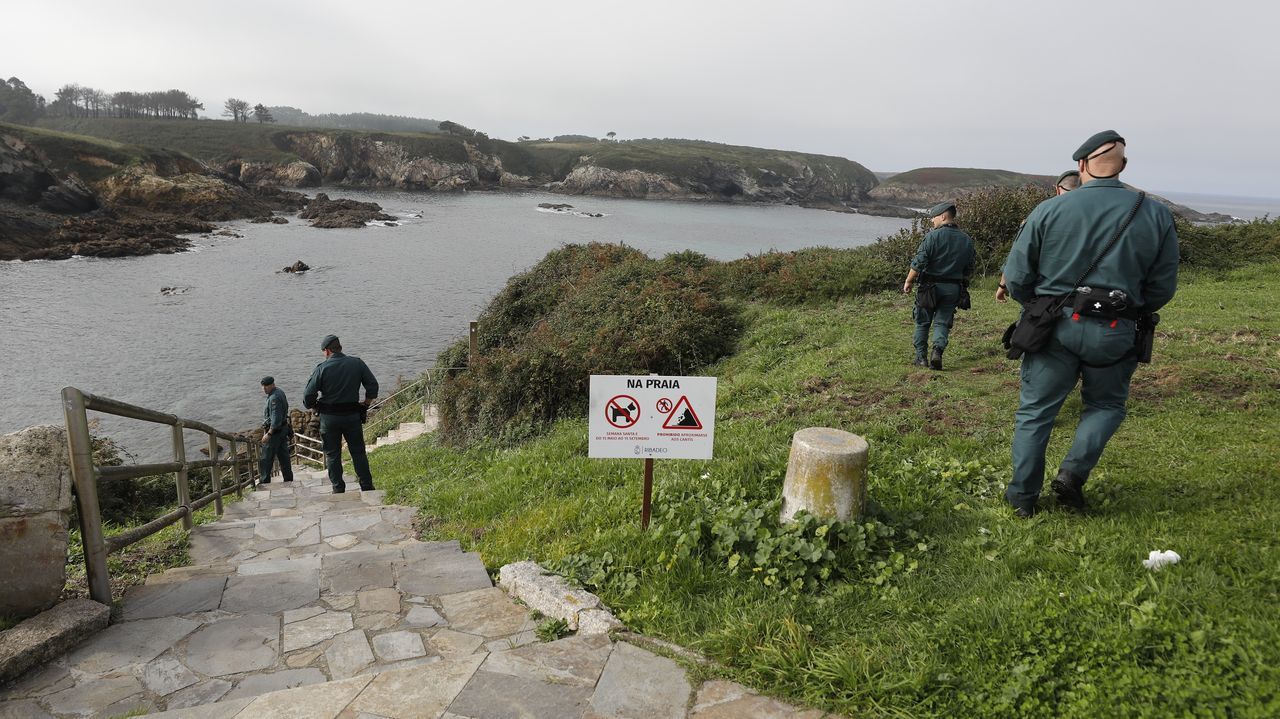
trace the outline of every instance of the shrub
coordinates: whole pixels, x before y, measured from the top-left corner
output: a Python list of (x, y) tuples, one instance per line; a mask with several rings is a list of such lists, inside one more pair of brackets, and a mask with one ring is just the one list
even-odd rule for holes
[[(481, 315), (480, 356), (465, 372), (450, 375), (439, 394), (442, 439), (457, 443), (485, 437), (508, 441), (527, 438), (562, 415), (584, 412), (590, 374), (687, 374), (728, 354), (742, 326), (735, 310), (715, 297), (714, 286), (704, 269), (710, 261), (696, 253), (681, 253), (655, 262), (633, 249), (609, 245), (568, 246), (554, 252), (529, 271), (513, 278)], [(466, 365), (466, 347), (459, 344), (442, 353), (437, 363), (444, 367)]]
[(999, 273), (1021, 225), (1036, 206), (1054, 195), (1042, 187), (1030, 184), (1014, 188), (999, 188), (976, 191), (957, 200), (958, 212), (957, 224), (973, 239), (977, 253), (977, 265), (976, 274), (982, 275)]
[(1280, 219), (1256, 218), (1249, 222), (1207, 226), (1197, 225), (1181, 220), (1177, 224), (1181, 262), (1187, 266), (1208, 269), (1228, 269), (1280, 257)]

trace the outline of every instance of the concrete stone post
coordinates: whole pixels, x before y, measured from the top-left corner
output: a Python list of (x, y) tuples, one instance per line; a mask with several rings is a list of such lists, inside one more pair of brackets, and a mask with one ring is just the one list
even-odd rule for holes
[(72, 482), (65, 429), (51, 425), (41, 425), (0, 437), (0, 612), (16, 618), (32, 616), (56, 603), (64, 586), (69, 524), (72, 507)]
[(848, 521), (856, 518), (862, 513), (865, 501), (868, 453), (869, 447), (864, 438), (841, 430), (815, 427), (800, 430), (794, 434), (783, 491), (782, 521), (789, 521), (802, 509), (820, 518)]

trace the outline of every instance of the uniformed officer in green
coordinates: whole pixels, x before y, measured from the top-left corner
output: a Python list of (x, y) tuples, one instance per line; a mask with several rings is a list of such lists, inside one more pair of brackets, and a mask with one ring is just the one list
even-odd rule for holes
[(289, 456), (289, 437), (292, 433), (288, 420), (288, 403), (285, 393), (277, 387), (272, 376), (266, 376), (261, 379), (260, 383), (266, 398), (263, 415), (263, 425), (264, 433), (261, 440), (263, 446), (259, 464), (261, 483), (269, 483), (271, 479), (273, 462), (278, 461), (283, 481), (288, 482), (293, 481), (293, 474)]
[[(1178, 244), (1172, 213), (1159, 202), (1143, 200), (1127, 229), (1080, 284), (1110, 297), (1115, 289), (1123, 292), (1129, 309), (1110, 318), (1074, 312), (1069, 301), (1045, 350), (1022, 356), (1020, 401), (1012, 445), (1013, 476), (1005, 495), (1019, 517), (1033, 517), (1044, 479), (1045, 454), (1053, 423), (1067, 395), (1080, 379), (1083, 410), (1072, 443), (1051, 486), (1060, 506), (1077, 510), (1085, 509), (1082, 487), (1099, 460), (1106, 443), (1124, 420), (1131, 376), (1136, 368), (1134, 317), (1161, 309), (1174, 295), (1177, 286)], [(1003, 269), (1011, 296), (1024, 304), (1038, 296), (1065, 296), (1075, 292), (1074, 282), (1100, 255), (1138, 203), (1139, 194), (1124, 187), (1118, 177), (1127, 164), (1125, 140), (1110, 129), (1088, 138), (1074, 154), (1083, 184), (1075, 191), (1039, 205), (1030, 215), (1014, 243)]]
[[(341, 345), (337, 336), (328, 334), (322, 341), (322, 351), (327, 358), (316, 366), (305, 388), (303, 401), (306, 408), (315, 408), (320, 414), (320, 430), (327, 471), (334, 493), (345, 493), (341, 452), (342, 440), (345, 438), (361, 490), (373, 490), (374, 486), (367, 459), (361, 419), (371, 400), (377, 397), (378, 384), (373, 374), (360, 358), (343, 354)], [(359, 394), (363, 385), (365, 397), (361, 402)]]
[(943, 202), (933, 207), (929, 213), (934, 229), (925, 235), (918, 249), (902, 288), (903, 294), (909, 294), (918, 277), (922, 286), (930, 284), (935, 286), (937, 302), (933, 309), (925, 309), (919, 305), (919, 295), (913, 311), (915, 326), (913, 339), (915, 350), (915, 366), (925, 366), (930, 326), (933, 325), (933, 349), (927, 363), (931, 369), (942, 370), (942, 355), (948, 345), (950, 331), (960, 296), (975, 268), (976, 254), (973, 240), (955, 224), (956, 206), (951, 202)]
[[(1069, 170), (1060, 174), (1056, 180), (1054, 197), (1046, 198), (1045, 202), (1079, 187), (1080, 183), (1079, 170)], [(1002, 303), (1006, 303), (1008, 298), (1008, 290), (1005, 277), (1001, 274), (995, 295), (995, 299)], [(1019, 232), (1026, 220), (1019, 225)]]

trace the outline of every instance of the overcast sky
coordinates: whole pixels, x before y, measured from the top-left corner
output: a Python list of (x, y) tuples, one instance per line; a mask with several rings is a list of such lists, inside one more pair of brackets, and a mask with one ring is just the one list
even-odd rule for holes
[(1280, 73), (1280, 4), (1263, 0), (1082, 1), (1054, 2), (952, 0), (808, 2), (707, 1), (575, 2), (245, 0), (42, 0), (4, 3), (0, 75), (18, 77), (49, 99), (61, 84), (75, 82), (109, 91), (181, 88), (199, 97), (213, 116), (229, 96), (267, 105), (293, 105), (311, 113), (365, 111), (453, 120), (503, 138), (617, 132), (620, 137), (683, 137), (845, 156), (880, 172), (927, 166), (989, 167), (1052, 175), (1071, 167), (1070, 154), (1083, 139), (1097, 130), (1115, 129), (1128, 139), (1130, 165), (1124, 179), (1149, 189), (1263, 196), (1280, 196), (1280, 104), (1276, 90)]

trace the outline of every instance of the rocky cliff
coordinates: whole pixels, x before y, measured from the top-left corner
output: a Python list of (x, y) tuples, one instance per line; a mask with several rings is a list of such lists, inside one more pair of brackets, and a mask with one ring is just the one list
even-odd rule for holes
[(178, 153), (98, 144), (14, 126), (0, 126), (0, 259), (61, 259), (77, 255), (111, 257), (181, 251), (189, 245), (179, 234), (212, 231), (211, 221), (267, 216), (276, 210), (297, 210), (306, 200), (300, 195), (269, 188), (251, 188), (195, 159)]
[[(238, 179), (249, 184), (272, 184), (293, 187), (309, 187), (324, 184), (366, 187), (393, 187), (412, 190), (449, 191), (533, 186), (529, 178), (505, 171), (501, 157), (483, 152), (474, 144), (459, 140), (455, 143), (432, 143), (434, 147), (418, 148), (409, 140), (401, 141), (385, 136), (358, 133), (318, 132), (286, 132), (277, 136), (277, 143), (301, 159), (284, 166), (272, 166), (268, 163), (238, 163)], [(227, 169), (237, 169), (237, 163), (232, 163)]]
[(279, 164), (236, 160), (222, 165), (227, 172), (245, 184), (308, 187), (324, 184), (434, 191), (539, 188), (569, 194), (635, 198), (781, 203), (838, 209), (872, 208), (879, 205), (866, 196), (877, 180), (863, 167), (845, 159), (685, 141), (640, 141), (632, 143), (508, 143), (479, 136), (471, 138), (436, 135), (393, 135), (336, 131), (281, 131), (272, 138), (277, 147), (299, 158), (295, 163)]

